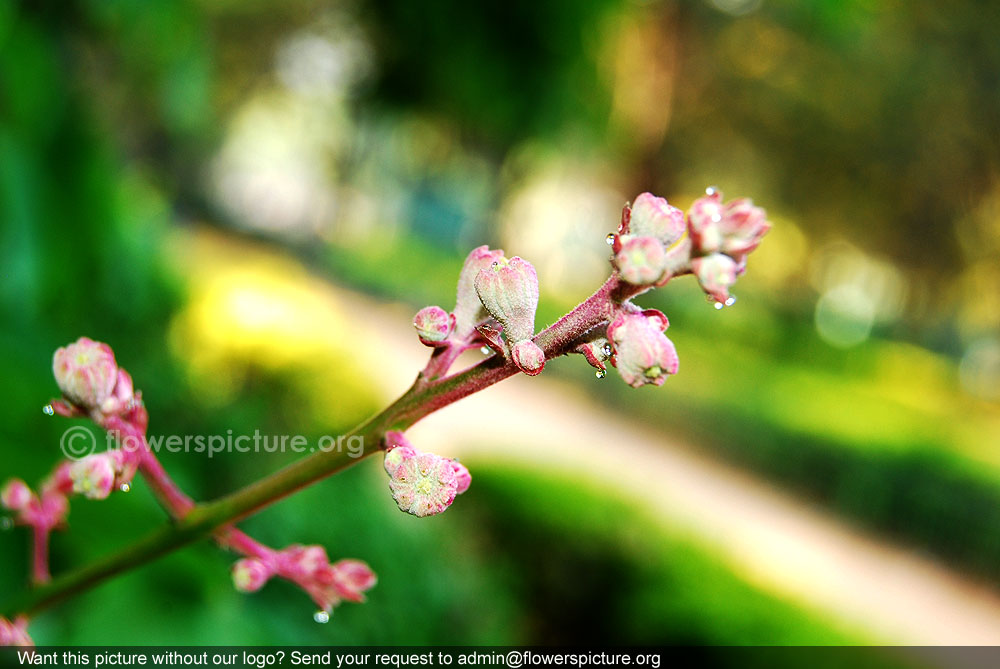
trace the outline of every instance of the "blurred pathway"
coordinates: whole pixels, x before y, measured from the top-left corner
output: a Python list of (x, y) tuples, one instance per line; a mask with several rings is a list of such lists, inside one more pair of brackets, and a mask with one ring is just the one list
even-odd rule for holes
[[(416, 444), (442, 454), (504, 460), (567, 470), (634, 492), (672, 528), (678, 528), (696, 542), (717, 552), (739, 575), (762, 588), (820, 612), (883, 643), (910, 645), (1000, 645), (1000, 595), (995, 589), (852, 527), (828, 512), (808, 507), (801, 501), (740, 470), (686, 448), (673, 437), (625, 419), (596, 403), (583, 387), (547, 378), (518, 376), (446, 408), (421, 422), (409, 431)], [(425, 360), (426, 350), (410, 334), (411, 310), (369, 303), (369, 299), (338, 292), (338, 300), (372, 316), (370, 341), (385, 341), (372, 363), (379, 368), (387, 401), (406, 389)], [(483, 429), (482, 415), (503, 429)], [(553, 364), (585, 364), (581, 361), (561, 360)], [(555, 432), (552, 416), (558, 416), (559, 432)], [(619, 382), (610, 376), (605, 383)]]

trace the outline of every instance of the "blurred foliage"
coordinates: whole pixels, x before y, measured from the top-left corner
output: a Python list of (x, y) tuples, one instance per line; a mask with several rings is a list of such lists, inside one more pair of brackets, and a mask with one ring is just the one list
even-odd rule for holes
[[(1000, 5), (980, 0), (953, 2), (738, 0), (635, 2), (612, 0), (492, 3), (402, 2), (80, 0), (0, 3), (0, 333), (4, 418), (0, 433), (3, 474), (38, 480), (55, 460), (63, 423), (38, 411), (54, 389), (48, 375), (52, 350), (82, 334), (109, 342), (143, 389), (155, 433), (335, 434), (379, 406), (350, 349), (352, 320), (316, 297), (326, 276), (415, 306), (452, 300), (455, 274), (468, 247), (489, 242), (531, 258), (544, 278), (539, 323), (556, 319), (605, 268), (603, 238), (625, 198), (649, 188), (684, 206), (709, 182), (764, 203), (777, 225), (739, 285), (739, 307), (716, 314), (688, 281), (641, 302), (668, 312), (683, 371), (663, 389), (625, 393), (615, 378), (598, 384), (579, 360), (554, 363), (551, 371), (589, 382), (600, 401), (672, 431), (893, 537), (996, 579), (1000, 498), (1000, 295), (1000, 145)], [(270, 542), (315, 541), (371, 562), (384, 581), (365, 606), (343, 608), (328, 627), (312, 625), (302, 595), (276, 583), (252, 598), (235, 594), (224, 575), (230, 559), (209, 545), (194, 546), (86, 594), (32, 624), (38, 640), (153, 643), (481, 643), (613, 640), (622, 643), (825, 643), (861, 638), (747, 584), (706, 550), (680, 539), (609, 492), (586, 490), (545, 473), (484, 467), (462, 513), (415, 524), (396, 513), (367, 462), (248, 521), (247, 526)], [(75, 503), (71, 531), (54, 539), (53, 567), (63, 569), (125, 543), (161, 517), (143, 485), (101, 504)], [(213, 498), (286, 463), (291, 454), (201, 459), (165, 453), (164, 464), (197, 498)], [(4, 534), (0, 573), (25, 575), (25, 535)], [(216, 227), (227, 252), (175, 243), (202, 223)], [(247, 238), (282, 248), (306, 264), (254, 254)], [(323, 342), (305, 335), (320, 324), (330, 333)], [(0, 595), (20, 586), (14, 577), (0, 580)]]

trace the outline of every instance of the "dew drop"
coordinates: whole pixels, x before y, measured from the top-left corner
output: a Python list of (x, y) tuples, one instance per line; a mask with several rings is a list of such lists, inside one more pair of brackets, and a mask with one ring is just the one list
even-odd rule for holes
[(609, 246), (614, 244), (615, 239), (616, 235), (613, 233), (609, 233), (606, 237), (605, 241)]
[(722, 220), (722, 216), (720, 214), (716, 213), (711, 216), (711, 220), (713, 223), (717, 223), (721, 221)]
[(325, 624), (329, 622), (330, 618), (330, 614), (324, 610), (317, 610), (313, 615), (314, 621), (321, 624)]
[(595, 372), (596, 379), (602, 379), (606, 377), (606, 370), (605, 370), (600, 369)]
[(612, 348), (609, 344), (605, 344), (602, 349), (603, 354), (608, 357), (610, 357), (612, 353)]
[(707, 196), (711, 196), (715, 195), (718, 191), (717, 187), (713, 186), (710, 186), (705, 189), (705, 193)]
[(720, 310), (724, 308), (725, 304), (721, 302), (715, 302), (713, 307), (717, 310)]
[(42, 409), (43, 413), (46, 415), (50, 416), (54, 415), (54, 409), (52, 405), (50, 404), (46, 404)]
[(729, 296), (726, 300), (724, 304), (728, 307), (731, 306), (736, 303), (737, 298), (735, 297), (737, 296)]
[(491, 353), (491, 349), (487, 346), (482, 346), (480, 350), (483, 355), (488, 355)]
[(124, 493), (128, 493), (130, 490), (130, 485), (128, 482), (124, 482), (119, 485), (119, 490)]
[(8, 517), (2, 517), (0, 520), (0, 530), (5, 531), (10, 529), (14, 526), (12, 520)]

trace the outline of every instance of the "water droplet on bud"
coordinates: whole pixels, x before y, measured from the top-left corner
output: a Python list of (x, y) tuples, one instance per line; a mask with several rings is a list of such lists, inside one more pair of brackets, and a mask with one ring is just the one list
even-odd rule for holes
[(321, 624), (325, 624), (329, 622), (330, 618), (330, 614), (324, 610), (317, 610), (313, 615), (314, 621)]
[(5, 516), (5, 517), (0, 518), (0, 530), (5, 531), (10, 529), (13, 527), (13, 523), (10, 518)]
[(714, 223), (718, 223), (722, 220), (722, 216), (719, 214), (713, 214), (711, 217), (711, 221)]
[(729, 296), (726, 300), (724, 304), (728, 307), (734, 305), (737, 299), (736, 296)]
[(52, 405), (48, 404), (44, 406), (42, 410), (44, 414), (50, 416), (54, 415), (54, 409)]
[(713, 307), (717, 310), (720, 310), (724, 308), (724, 303), (720, 302), (715, 302)]
[(493, 351), (487, 346), (482, 346), (480, 350), (483, 355), (488, 355)]
[(715, 195), (718, 191), (717, 187), (713, 186), (710, 186), (705, 189), (705, 193), (707, 196), (711, 196)]
[(615, 239), (616, 235), (613, 233), (609, 233), (606, 237), (605, 241), (609, 246), (614, 244)]
[(595, 372), (596, 379), (602, 379), (606, 377), (606, 370), (602, 370), (600, 369)]
[(609, 344), (605, 344), (602, 349), (603, 354), (608, 357), (610, 357), (612, 353), (612, 348)]
[(128, 493), (130, 490), (130, 485), (128, 482), (124, 482), (119, 485), (119, 490), (124, 493)]

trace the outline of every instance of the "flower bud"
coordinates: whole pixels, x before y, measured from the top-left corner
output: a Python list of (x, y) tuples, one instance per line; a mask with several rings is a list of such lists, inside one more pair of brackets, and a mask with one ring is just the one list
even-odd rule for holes
[(403, 460), (417, 455), (417, 451), (403, 434), (397, 431), (390, 431), (385, 434), (384, 439), (386, 450), (384, 458), (384, 468), (391, 477)]
[(307, 545), (294, 544), (281, 551), (281, 555), (287, 567), (287, 571), (299, 577), (308, 577), (329, 564), (325, 548), (319, 545)]
[(457, 493), (457, 479), (451, 460), (431, 453), (419, 453), (414, 456), (404, 456), (399, 464), (390, 475), (390, 491), (400, 510), (421, 517), (443, 512), (453, 501)]
[(21, 616), (11, 621), (4, 617), (0, 616), (0, 646), (34, 646), (34, 642), (27, 633), (27, 618)]
[(751, 200), (747, 198), (741, 198), (731, 202), (726, 206), (721, 225), (723, 238), (721, 250), (739, 261), (740, 257), (745, 255), (757, 248), (763, 237), (771, 227), (762, 208), (754, 206)]
[(462, 494), (470, 488), (472, 478), (468, 469), (457, 460), (452, 460), (451, 464), (456, 476), (456, 494)]
[(516, 343), (512, 348), (512, 359), (514, 363), (521, 371), (530, 376), (538, 375), (543, 370), (545, 363), (545, 355), (541, 348), (529, 339), (525, 339)]
[(620, 312), (613, 320), (608, 329), (608, 339), (613, 343), (614, 351), (613, 361), (623, 379), (632, 387), (639, 387), (646, 384), (662, 385), (669, 374), (675, 374), (678, 370), (679, 362), (674, 345), (662, 332), (663, 319), (659, 317), (651, 317), (641, 313), (628, 313)]
[(239, 560), (233, 565), (231, 573), (234, 586), (238, 591), (247, 593), (259, 591), (272, 576), (272, 571), (264, 562), (255, 558), (245, 558)]
[(107, 414), (118, 414), (128, 410), (132, 409), (137, 400), (135, 396), (134, 388), (132, 378), (126, 370), (119, 368), (117, 374), (117, 379), (111, 396), (106, 399), (100, 406), (101, 412)]
[(727, 255), (720, 253), (713, 253), (712, 255), (692, 259), (692, 270), (696, 276), (703, 290), (718, 303), (725, 304), (729, 297), (729, 287), (734, 284), (741, 269), (738, 263)]
[(113, 490), (116, 474), (116, 464), (114, 456), (110, 452), (106, 452), (88, 456), (72, 464), (69, 471), (70, 477), (73, 482), (73, 492), (94, 500), (102, 500), (107, 498)]
[(726, 253), (740, 263), (749, 252), (753, 251), (770, 228), (764, 210), (754, 206), (751, 200), (744, 198), (735, 200), (723, 205), (721, 192), (710, 188), (708, 195), (695, 201), (690, 208), (688, 215), (688, 225), (697, 255), (708, 255), (718, 252)]
[(669, 246), (678, 240), (685, 231), (684, 213), (679, 209), (668, 204), (665, 198), (655, 196), (647, 191), (636, 197), (631, 206), (631, 211), (628, 223), (628, 233), (638, 237), (646, 236), (656, 238), (665, 246)]
[(475, 284), (477, 276), (481, 270), (487, 268), (504, 257), (502, 249), (490, 250), (488, 246), (483, 245), (473, 250), (466, 259), (458, 280), (456, 305), (453, 312), (455, 319), (454, 331), (457, 338), (464, 340), (473, 335), (477, 324), (486, 318), (487, 314), (477, 294)]
[(361, 602), (365, 600), (364, 593), (376, 585), (377, 577), (374, 571), (365, 563), (359, 560), (351, 559), (343, 559), (330, 565), (327, 575), (331, 584), (341, 598), (355, 602)]
[(454, 315), (450, 314), (440, 307), (436, 306), (429, 306), (418, 311), (414, 318), (414, 326), (421, 342), (427, 346), (442, 346), (454, 329), (456, 320)]
[(534, 320), (539, 297), (538, 279), (532, 264), (516, 256), (510, 259), (501, 258), (479, 272), (475, 281), (476, 291), (484, 307), (503, 327), (504, 334), (510, 345), (531, 338), (534, 332)]
[(57, 350), (54, 355), (53, 364), (53, 372), (59, 388), (68, 399), (79, 406), (91, 409), (99, 407), (112, 393), (118, 380), (118, 368), (111, 348), (105, 344), (97, 342), (82, 336), (76, 342)]
[(656, 238), (651, 236), (627, 236), (622, 238), (621, 248), (614, 258), (614, 264), (625, 281), (634, 285), (650, 285), (656, 283), (663, 277), (664, 273), (666, 258), (663, 244)]
[(723, 218), (722, 193), (711, 188), (709, 194), (696, 200), (691, 206), (688, 213), (688, 223), (690, 234), (695, 245), (701, 254), (707, 254), (715, 252), (720, 249), (722, 241), (722, 233), (720, 225)]
[(0, 492), (0, 503), (5, 508), (12, 511), (21, 511), (25, 510), (35, 497), (28, 485), (19, 479), (13, 478), (8, 481)]

